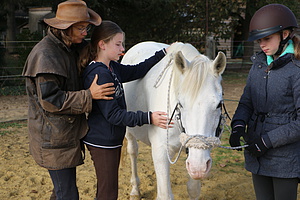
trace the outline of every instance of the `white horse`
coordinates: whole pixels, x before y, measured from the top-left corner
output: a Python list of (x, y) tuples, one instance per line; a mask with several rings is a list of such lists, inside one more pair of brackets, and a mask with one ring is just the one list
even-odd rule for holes
[[(126, 98), (128, 109), (134, 111), (139, 110), (164, 111), (168, 113), (170, 119), (173, 112), (177, 120), (173, 117), (174, 127), (166, 130), (155, 126), (146, 126), (131, 128), (127, 129), (126, 137), (128, 141), (127, 151), (131, 159), (131, 163), (132, 177), (131, 178), (132, 190), (130, 195), (132, 199), (140, 198), (139, 181), (137, 171), (138, 139), (146, 144), (151, 146), (154, 166), (157, 179), (157, 200), (163, 200), (174, 199), (171, 188), (170, 177), (170, 163), (175, 155), (179, 152), (182, 144), (188, 148), (188, 157), (186, 161), (186, 167), (191, 179), (187, 182), (187, 188), (190, 199), (198, 199), (200, 195), (200, 191), (201, 185), (199, 179), (205, 178), (208, 174), (211, 168), (212, 160), (210, 153), (211, 148), (219, 145), (219, 138), (215, 136), (221, 114), (222, 96), (221, 75), (224, 71), (226, 66), (226, 56), (220, 51), (215, 60), (211, 60), (205, 56), (200, 54), (191, 44), (175, 43), (170, 48), (167, 55), (149, 71), (145, 77), (139, 80), (124, 84)], [(136, 45), (129, 50), (122, 59), (122, 64), (136, 64), (153, 55), (155, 51), (168, 47), (169, 45), (153, 42), (143, 42)]]

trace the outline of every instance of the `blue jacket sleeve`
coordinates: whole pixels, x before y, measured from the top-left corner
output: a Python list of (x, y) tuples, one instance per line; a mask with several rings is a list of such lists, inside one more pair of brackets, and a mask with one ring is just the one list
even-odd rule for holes
[(134, 65), (126, 65), (118, 64), (113, 67), (121, 74), (122, 74), (120, 82), (121, 81), (122, 83), (131, 81), (144, 77), (150, 69), (162, 59), (166, 54), (165, 49), (162, 49), (164, 50), (157, 51), (154, 55), (142, 62), (138, 64)]

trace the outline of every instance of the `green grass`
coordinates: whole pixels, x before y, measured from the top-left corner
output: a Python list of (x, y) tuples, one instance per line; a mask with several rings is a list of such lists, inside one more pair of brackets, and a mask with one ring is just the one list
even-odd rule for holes
[(27, 123), (23, 121), (19, 121), (21, 122), (4, 122), (0, 123), (0, 136), (7, 134), (10, 134), (16, 132), (16, 129), (24, 127), (28, 126), (27, 125)]
[[(234, 173), (238, 171), (243, 168), (244, 168), (244, 160), (243, 151), (232, 150), (230, 149), (226, 149), (218, 147), (219, 148), (215, 148), (212, 150), (213, 166), (219, 170), (228, 173)], [(224, 146), (230, 146), (229, 143), (229, 137), (230, 133), (227, 129), (223, 134), (221, 140), (221, 145)]]

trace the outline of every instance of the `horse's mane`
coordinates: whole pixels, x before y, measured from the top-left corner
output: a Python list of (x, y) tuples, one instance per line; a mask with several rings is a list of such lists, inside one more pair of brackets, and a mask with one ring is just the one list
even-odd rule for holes
[(199, 53), (193, 46), (188, 44), (187, 46), (185, 43), (184, 48), (181, 49), (182, 53), (183, 51), (184, 56), (193, 54), (194, 55), (196, 54), (195, 50), (198, 52), (196, 57), (195, 55), (193, 59), (192, 59), (189, 65), (184, 70), (185, 75), (183, 80), (181, 81), (179, 79), (179, 70), (175, 70), (174, 72), (175, 74), (173, 82), (177, 89), (178, 94), (186, 96), (189, 96), (191, 99), (191, 104), (192, 106), (203, 84), (208, 76), (208, 74), (210, 71), (210, 64), (211, 62), (209, 58)]
[(208, 76), (209, 70), (209, 65), (210, 61), (206, 56), (200, 55), (194, 59), (186, 70), (185, 72), (186, 74), (183, 79), (179, 88), (179, 94), (182, 94), (186, 96), (190, 96), (191, 100), (191, 105), (192, 105), (203, 85), (203, 84)]

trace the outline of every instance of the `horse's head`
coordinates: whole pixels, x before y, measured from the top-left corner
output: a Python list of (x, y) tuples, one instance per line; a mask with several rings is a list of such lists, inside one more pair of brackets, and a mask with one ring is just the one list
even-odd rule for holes
[(215, 60), (211, 60), (203, 55), (199, 55), (190, 61), (189, 62), (180, 50), (175, 56), (175, 64), (176, 66), (175, 75), (174, 84), (177, 85), (178, 115), (177, 123), (182, 127), (180, 132), (185, 132), (180, 135), (181, 142), (188, 148), (188, 157), (186, 161), (186, 167), (190, 176), (194, 179), (198, 179), (205, 178), (211, 169), (212, 161), (210, 154), (210, 150), (215, 146), (219, 145), (219, 139), (216, 135), (216, 130), (218, 126), (221, 114), (221, 110), (223, 101), (222, 96), (221, 75), (224, 71), (226, 66), (226, 58), (223, 52), (219, 52)]

